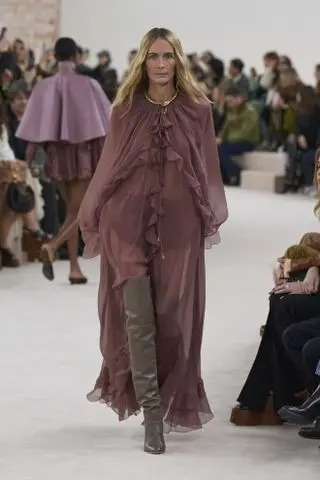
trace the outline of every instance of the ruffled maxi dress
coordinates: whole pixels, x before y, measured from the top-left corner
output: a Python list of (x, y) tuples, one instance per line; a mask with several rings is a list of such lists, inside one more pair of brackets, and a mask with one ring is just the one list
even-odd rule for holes
[(79, 220), (86, 246), (85, 254), (88, 258), (101, 254), (100, 282), (98, 304), (101, 328), (100, 345), (103, 358), (101, 370), (93, 390), (88, 396), (88, 400), (104, 402), (116, 411), (120, 421), (139, 411), (132, 382), (122, 290), (125, 281), (132, 278), (151, 276), (157, 330), (156, 341), (159, 388), (165, 411), (165, 430), (185, 431), (197, 429), (213, 418), (201, 374), (201, 349), (205, 308), (205, 264), (204, 257), (205, 243), (211, 245), (218, 242), (218, 228), (227, 218), (228, 214), (215, 140), (211, 106), (204, 98), (197, 102), (182, 93), (166, 108), (149, 103), (143, 93), (136, 93), (130, 108), (126, 105), (114, 108), (110, 121), (110, 128), (99, 165), (87, 192), (80, 211)]

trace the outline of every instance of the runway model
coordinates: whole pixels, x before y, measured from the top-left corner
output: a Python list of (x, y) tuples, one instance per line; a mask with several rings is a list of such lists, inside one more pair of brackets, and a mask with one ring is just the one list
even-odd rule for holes
[(200, 360), (205, 304), (205, 278), (204, 247), (219, 242), (218, 228), (227, 218), (227, 207), (217, 154), (211, 106), (194, 82), (179, 40), (168, 29), (156, 28), (147, 33), (114, 102), (110, 122), (109, 132), (97, 170), (87, 191), (79, 213), (80, 225), (86, 245), (85, 253), (88, 258), (101, 254), (101, 271), (99, 295), (99, 310), (101, 329), (102, 368), (94, 389), (87, 397), (92, 401), (103, 401), (116, 411), (121, 421), (142, 409), (144, 414), (145, 439), (144, 448), (147, 453), (157, 454), (165, 452), (163, 432), (173, 430), (182, 432), (199, 428), (213, 417), (207, 398), (201, 375)]
[(70, 263), (70, 273), (69, 280), (71, 284), (80, 284), (88, 282), (80, 268), (78, 261), (78, 225), (77, 218), (80, 205), (98, 163), (107, 131), (110, 108), (110, 104), (100, 85), (94, 80), (74, 72), (77, 46), (72, 38), (60, 38), (55, 44), (55, 56), (58, 63), (58, 73), (52, 77), (41, 81), (34, 89), (29, 100), (27, 108), (16, 135), (29, 142), (27, 153), (27, 160), (31, 164), (37, 146), (42, 146), (46, 154), (45, 174), (53, 181), (57, 183), (62, 197), (65, 201), (67, 214), (66, 219), (57, 235), (49, 242), (42, 246), (43, 273), (48, 280), (54, 280), (53, 260), (57, 249), (67, 240)]

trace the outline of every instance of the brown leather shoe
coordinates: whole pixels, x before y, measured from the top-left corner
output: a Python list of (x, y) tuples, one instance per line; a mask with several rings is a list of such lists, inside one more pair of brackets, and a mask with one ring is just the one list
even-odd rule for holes
[(254, 412), (247, 409), (240, 406), (242, 405), (236, 405), (232, 410), (230, 418), (230, 422), (237, 426), (254, 426), (261, 425), (261, 421), (262, 413), (258, 412)]
[(265, 407), (265, 410), (261, 412), (252, 411), (240, 405), (238, 405), (232, 409), (231, 417), (229, 421), (237, 426), (271, 426), (282, 425), (283, 422), (278, 415), (274, 412), (273, 405), (273, 398), (272, 393), (269, 397)]

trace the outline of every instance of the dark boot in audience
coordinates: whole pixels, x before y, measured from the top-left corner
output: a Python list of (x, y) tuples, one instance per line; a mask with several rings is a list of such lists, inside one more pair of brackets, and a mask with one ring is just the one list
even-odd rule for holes
[(299, 435), (304, 438), (309, 439), (313, 439), (320, 440), (320, 418), (318, 418), (315, 423), (311, 426), (307, 427), (302, 427), (299, 432)]
[(300, 425), (305, 425), (310, 424), (316, 420), (320, 415), (320, 385), (315, 392), (305, 401), (301, 407), (288, 406), (284, 407), (279, 410), (279, 415), (284, 421)]

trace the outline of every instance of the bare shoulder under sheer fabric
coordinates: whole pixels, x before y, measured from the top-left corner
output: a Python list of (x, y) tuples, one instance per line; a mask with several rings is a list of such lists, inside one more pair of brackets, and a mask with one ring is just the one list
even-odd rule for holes
[(210, 102), (203, 100), (197, 103), (181, 93), (166, 109), (148, 102), (143, 94), (137, 93), (129, 110), (127, 106), (117, 107), (112, 112), (108, 134), (100, 162), (84, 199), (79, 216), (80, 225), (85, 243), (85, 255), (89, 258), (101, 254), (101, 271), (98, 301), (101, 326), (100, 346), (103, 358), (102, 368), (94, 389), (87, 397), (93, 401), (104, 401), (117, 412), (120, 420), (139, 411), (132, 382), (122, 292), (123, 283), (128, 279), (151, 276), (157, 331), (156, 341), (157, 351), (158, 379), (162, 401), (166, 413), (164, 418), (166, 430), (186, 431), (199, 428), (213, 417), (202, 380), (200, 363), (205, 304), (205, 276), (204, 249), (205, 243), (217, 243), (218, 228), (227, 219), (228, 213), (217, 153)]

